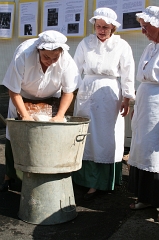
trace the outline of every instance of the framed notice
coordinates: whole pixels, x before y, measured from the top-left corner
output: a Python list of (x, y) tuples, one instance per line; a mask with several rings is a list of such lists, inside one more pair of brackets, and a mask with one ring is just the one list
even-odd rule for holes
[(19, 32), (18, 34), (19, 38), (26, 38), (37, 37), (38, 33), (38, 24), (37, 26), (38, 20), (38, 0), (20, 0), (19, 5)]
[(15, 7), (15, 3), (13, 2), (0, 2), (0, 39), (8, 39), (12, 38), (13, 34), (14, 15)]
[(96, 0), (95, 8), (103, 7), (107, 7), (113, 9), (116, 13), (118, 17), (117, 20), (121, 25), (117, 30), (118, 31), (128, 31), (137, 30), (141, 29), (140, 25), (138, 21), (136, 21), (136, 13), (139, 13), (143, 11), (148, 4), (147, 2), (149, 1), (145, 0), (117, 0), (113, 1), (103, 0)]
[(60, 32), (64, 34), (65, 36), (70, 37), (81, 37), (85, 36), (86, 32), (86, 27), (85, 23), (86, 15), (87, 4), (87, 0), (53, 0), (51, 1), (43, 0), (42, 15), (42, 22), (41, 31), (51, 30), (52, 29)]

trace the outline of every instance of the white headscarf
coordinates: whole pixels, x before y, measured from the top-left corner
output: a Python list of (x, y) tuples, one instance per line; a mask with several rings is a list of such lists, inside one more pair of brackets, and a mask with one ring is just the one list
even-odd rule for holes
[(146, 22), (148, 22), (153, 26), (157, 28), (159, 28), (159, 7), (155, 6), (151, 6), (147, 7), (142, 13), (138, 13), (135, 15), (139, 18), (141, 18)]
[(65, 36), (61, 33), (57, 31), (53, 30), (48, 30), (43, 32), (38, 35), (39, 37), (36, 42), (36, 45), (38, 49), (52, 50), (56, 49), (60, 47), (64, 50), (69, 50), (69, 46), (66, 44), (65, 43), (67, 40), (66, 36)]
[(111, 9), (109, 8), (98, 8), (94, 11), (94, 15), (89, 21), (93, 24), (95, 23), (95, 19), (102, 19), (108, 24), (112, 24), (118, 28), (118, 26), (119, 28), (121, 24), (120, 23), (116, 21), (117, 17), (116, 13)]

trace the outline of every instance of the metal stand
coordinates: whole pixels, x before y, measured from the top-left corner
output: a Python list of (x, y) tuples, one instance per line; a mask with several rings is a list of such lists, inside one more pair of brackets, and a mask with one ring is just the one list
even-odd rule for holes
[(73, 219), (77, 216), (75, 203), (73, 189), (72, 184), (71, 173), (49, 174), (41, 174), (29, 173), (23, 172), (23, 179), (20, 204), (19, 213), (19, 218), (26, 222), (34, 224), (47, 225), (52, 225), (61, 223), (69, 221)]

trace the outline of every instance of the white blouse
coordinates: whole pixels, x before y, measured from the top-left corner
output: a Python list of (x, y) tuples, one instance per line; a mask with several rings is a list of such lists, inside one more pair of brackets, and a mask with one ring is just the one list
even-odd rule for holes
[(74, 61), (68, 52), (66, 51), (63, 52), (57, 62), (49, 66), (45, 73), (43, 71), (39, 59), (39, 55), (38, 51), (36, 47), (36, 39), (29, 39), (21, 44), (16, 50), (12, 60), (5, 76), (3, 80), (3, 83), (7, 88), (16, 93), (20, 93), (24, 97), (34, 99), (46, 98), (52, 96), (56, 97), (60, 97), (61, 88), (65, 93), (70, 93), (77, 89), (81, 80), (77, 67)]
[(106, 75), (109, 79), (109, 77), (117, 77), (115, 78), (121, 77), (121, 87), (123, 96), (129, 98), (135, 98), (134, 89), (134, 77), (135, 69), (133, 56), (131, 48), (129, 44), (125, 40), (121, 39), (119, 35), (112, 35), (109, 39), (104, 42), (102, 42), (97, 38), (95, 34), (91, 34), (80, 42), (76, 50), (75, 56), (74, 58), (77, 65), (81, 74), (88, 75)]
[[(15, 52), (12, 60), (9, 67), (3, 80), (3, 85), (7, 87), (10, 90), (16, 93), (20, 93), (23, 97), (31, 99), (39, 99), (53, 97), (61, 97), (61, 88), (64, 93), (69, 93), (75, 91), (79, 86), (81, 81), (81, 77), (79, 73), (78, 69), (73, 59), (67, 51), (63, 52), (57, 62), (53, 64), (48, 67), (45, 73), (43, 71), (39, 59), (39, 55), (38, 51), (36, 47), (37, 39), (29, 39), (18, 46)], [(8, 114), (8, 118), (17, 118), (17, 111), (10, 98), (9, 105)], [(8, 128), (6, 128), (6, 138), (10, 139), (8, 131)]]
[[(159, 84), (159, 44), (154, 43), (150, 43), (145, 49), (140, 59), (140, 60), (138, 68), (137, 76), (137, 80), (141, 82), (149, 82)], [(147, 65), (148, 62), (148, 67)]]

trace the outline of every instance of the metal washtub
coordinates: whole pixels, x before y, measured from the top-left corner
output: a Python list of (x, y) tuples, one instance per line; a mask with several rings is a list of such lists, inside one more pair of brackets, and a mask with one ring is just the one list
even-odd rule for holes
[(90, 119), (81, 117), (75, 117), (67, 116), (67, 123), (56, 122), (24, 121), (12, 119), (7, 119), (7, 124), (10, 135), (11, 143), (16, 169), (23, 171), (23, 178), (21, 195), (20, 206), (18, 215), (23, 221), (35, 224), (46, 225), (51, 225), (68, 221), (76, 217), (77, 216), (71, 177), (71, 172), (80, 169), (82, 165), (82, 158)]

